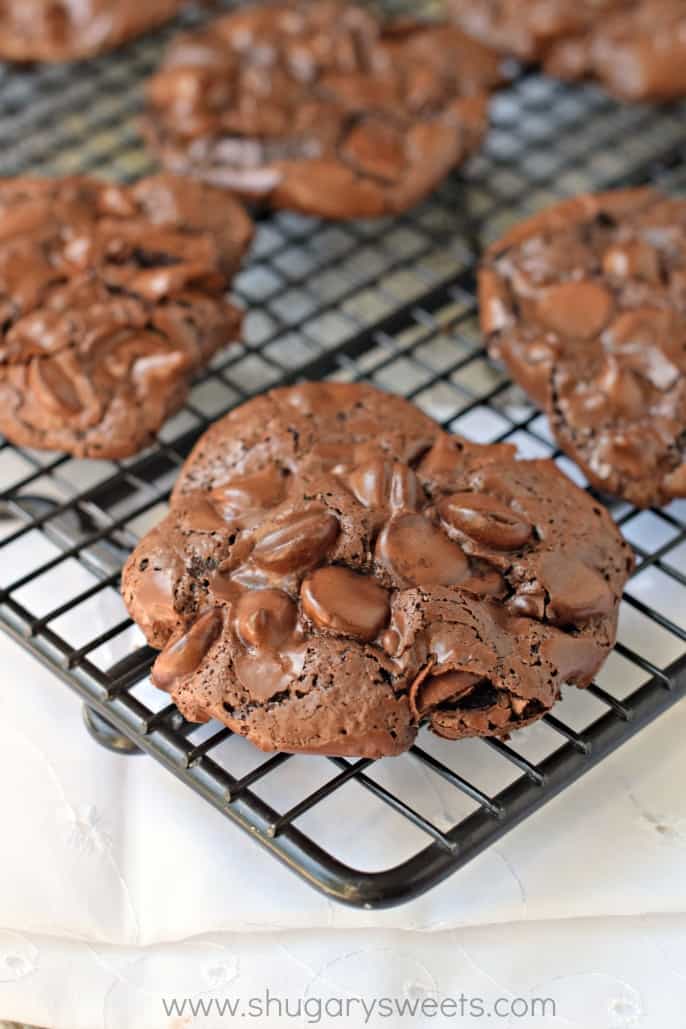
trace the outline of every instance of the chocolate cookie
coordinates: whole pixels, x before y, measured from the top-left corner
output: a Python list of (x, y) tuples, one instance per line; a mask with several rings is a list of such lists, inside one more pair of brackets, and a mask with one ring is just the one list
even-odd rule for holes
[(542, 61), (548, 74), (567, 79), (596, 77), (615, 95), (630, 100), (662, 100), (686, 95), (686, 8), (681, 0), (516, 0), (448, 0), (457, 24), (484, 43), (528, 61)]
[(686, 495), (686, 202), (647, 189), (580, 197), (562, 203), (521, 224), (490, 248), (480, 273), (481, 320), (490, 354), (504, 362), (513, 376), (548, 415), (559, 445), (580, 465), (594, 486), (644, 507)]
[(554, 41), (584, 32), (590, 28), (606, 13), (626, 7), (628, 0), (525, 0), (448, 0), (448, 9), (463, 30), (489, 46), (527, 61), (536, 61), (544, 59)]
[(298, 0), (245, 8), (221, 18), (203, 30), (176, 38), (149, 87), (148, 134), (168, 169), (190, 173), (269, 205), (332, 218), (372, 217), (405, 210), (426, 196), (448, 172), (476, 149), (487, 127), (488, 91), (500, 81), (499, 58), (452, 26), (401, 21), (383, 25), (371, 12), (355, 4), (324, 0)]
[(615, 95), (628, 100), (665, 100), (686, 95), (686, 7), (683, 0), (639, 0), (621, 4), (584, 31), (559, 41), (550, 51), (544, 67), (548, 73), (566, 79), (597, 78)]
[(184, 0), (3, 0), (0, 11), (0, 59), (14, 61), (60, 62), (86, 58), (110, 50), (174, 17)]
[(128, 187), (77, 177), (58, 180), (18, 179), (0, 181), (0, 432), (17, 445), (63, 451), (82, 457), (116, 458), (130, 455), (151, 441), (166, 418), (183, 404), (193, 374), (223, 345), (237, 337), (241, 315), (223, 296), (250, 240), (253, 228), (243, 209), (223, 191), (163, 174)]
[(551, 461), (518, 461), (511, 445), (476, 445), (447, 434), (406, 401), (365, 385), (309, 384), (270, 392), (231, 412), (200, 440), (181, 474), (167, 517), (142, 540), (124, 568), (122, 590), (129, 611), (159, 655), (153, 669), (153, 683), (170, 693), (185, 716), (195, 722), (216, 718), (263, 749), (377, 757), (407, 750), (424, 720), (441, 736), (503, 735), (540, 717), (554, 704), (565, 681), (587, 686), (614, 642), (619, 597), (633, 558), (606, 511), (567, 479)]

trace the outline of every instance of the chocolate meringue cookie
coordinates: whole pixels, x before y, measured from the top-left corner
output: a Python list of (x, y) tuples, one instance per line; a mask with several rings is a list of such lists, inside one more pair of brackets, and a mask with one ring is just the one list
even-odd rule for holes
[(319, 383), (275, 390), (232, 411), (200, 440), (180, 476), (168, 516), (141, 541), (125, 566), (122, 589), (129, 611), (159, 655), (151, 676), (190, 720), (217, 719), (265, 750), (377, 757), (406, 751), (423, 721), (443, 737), (502, 736), (541, 717), (558, 699), (563, 682), (588, 685), (614, 643), (620, 594), (633, 557), (606, 511), (565, 477), (551, 461), (520, 461), (510, 445), (478, 445), (448, 434), (406, 401), (362, 384)]
[(8, 179), (0, 182), (0, 431), (14, 444), (40, 449), (65, 451), (79, 457), (120, 458), (134, 453), (152, 441), (165, 419), (183, 404), (192, 377), (220, 347), (237, 338), (242, 317), (224, 295), (250, 241), (253, 226), (239, 204), (221, 190), (163, 174), (126, 187), (83, 177), (60, 179)]
[(297, 0), (246, 7), (222, 17), (200, 31), (176, 37), (148, 89), (147, 134), (165, 165), (174, 172), (189, 173), (271, 206), (332, 218), (374, 217), (406, 210), (425, 197), (454, 167), (476, 150), (486, 130), (489, 93), (502, 79), (498, 56), (451, 25), (404, 20), (382, 23), (368, 8), (336, 0)]
[(557, 441), (597, 488), (643, 507), (663, 504), (686, 493), (686, 202), (646, 189), (580, 197), (564, 202), (520, 224), (489, 249), (480, 272), (481, 320), (490, 354), (505, 363), (510, 373), (548, 415)]

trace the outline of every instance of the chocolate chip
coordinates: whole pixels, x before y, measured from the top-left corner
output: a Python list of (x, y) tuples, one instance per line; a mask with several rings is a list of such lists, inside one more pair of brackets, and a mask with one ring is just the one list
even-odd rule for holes
[(421, 487), (414, 472), (408, 465), (398, 462), (394, 463), (381, 457), (357, 466), (347, 477), (347, 482), (354, 495), (364, 507), (394, 511), (408, 510), (412, 511), (417, 509), (421, 492)]
[(561, 625), (585, 621), (594, 617), (605, 616), (613, 610), (616, 601), (608, 584), (599, 572), (576, 559), (561, 553), (543, 553), (538, 562), (540, 580), (550, 598), (547, 607), (548, 618)]
[(268, 509), (277, 505), (284, 497), (286, 488), (285, 477), (279, 467), (273, 466), (247, 476), (240, 476), (232, 479), (224, 485), (215, 488), (212, 492), (212, 502), (222, 510), (226, 518), (237, 517), (248, 512)]
[(304, 611), (317, 627), (331, 630), (363, 640), (375, 639), (388, 621), (389, 611), (389, 597), (387, 591), (368, 578), (343, 567), (332, 566), (318, 569), (305, 580), (302, 587), (302, 602)]
[(474, 493), (459, 493), (450, 496), (441, 501), (438, 508), (442, 521), (450, 527), (458, 530), (469, 538), (498, 550), (513, 550), (521, 548), (532, 538), (532, 526), (509, 506), (493, 497)]
[(297, 615), (297, 609), (290, 597), (282, 591), (273, 588), (244, 593), (238, 601), (236, 608), (236, 628), (241, 639), (248, 647), (277, 649), (292, 632), (295, 626)]
[(398, 583), (414, 585), (456, 585), (468, 577), (469, 571), (468, 560), (460, 547), (448, 539), (439, 527), (431, 523), (425, 516), (417, 514), (395, 516), (382, 531), (376, 545), (375, 554), (377, 561), (389, 570)]
[(608, 323), (613, 309), (613, 299), (607, 289), (590, 281), (574, 281), (548, 287), (542, 293), (536, 304), (537, 315), (546, 328), (566, 336), (587, 339), (597, 336)]
[(277, 524), (267, 529), (257, 542), (253, 551), (253, 558), (257, 565), (272, 571), (285, 573), (304, 570), (319, 562), (333, 545), (339, 533), (338, 521), (333, 515), (322, 509), (312, 509), (303, 511), (297, 511), (281, 519)]
[(196, 671), (221, 632), (223, 620), (221, 611), (217, 608), (203, 613), (187, 632), (178, 639), (170, 643), (158, 657), (153, 667), (152, 680), (157, 687), (169, 692), (178, 680), (188, 677)]
[(456, 704), (464, 697), (473, 691), (475, 685), (480, 681), (479, 676), (464, 672), (456, 671), (437, 676), (428, 676), (423, 680), (417, 680), (413, 685), (410, 692), (410, 701), (416, 712), (416, 717), (420, 718), (428, 712), (447, 703)]

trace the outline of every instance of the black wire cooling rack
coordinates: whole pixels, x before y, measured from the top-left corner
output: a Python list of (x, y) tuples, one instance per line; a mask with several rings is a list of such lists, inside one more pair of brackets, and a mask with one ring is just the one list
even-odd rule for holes
[[(229, 346), (199, 380), (186, 407), (166, 425), (156, 446), (125, 462), (82, 461), (0, 445), (0, 625), (82, 697), (90, 731), (115, 750), (147, 752), (318, 889), (343, 902), (364, 907), (390, 906), (412, 898), (455, 871), (657, 717), (686, 693), (686, 501), (645, 513), (617, 503), (611, 509), (640, 558), (621, 608), (619, 642), (597, 682), (586, 693), (570, 689), (554, 715), (504, 741), (445, 742), (423, 732), (409, 756), (381, 761), (265, 756), (217, 724), (191, 726), (147, 682), (153, 654), (127, 617), (117, 590), (121, 565), (141, 534), (162, 515), (171, 484), (194, 441), (213, 419), (262, 389), (306, 377), (364, 378), (411, 398), (446, 426), (481, 441), (513, 440), (526, 455), (553, 455), (577, 481), (580, 473), (552, 446), (545, 421), (483, 353), (475, 315), (475, 264), (479, 248), (518, 218), (569, 193), (651, 181), (676, 190), (686, 184), (686, 104), (663, 108), (618, 105), (592, 86), (568, 87), (530, 73), (521, 75), (493, 100), (492, 129), (482, 153), (442, 185), (430, 200), (400, 219), (337, 225), (282, 213), (261, 221), (251, 258), (234, 284), (237, 298), (248, 310), (244, 343)], [(153, 169), (135, 128), (143, 80), (155, 67), (169, 29), (107, 57), (75, 67), (0, 68), (0, 174), (94, 172), (129, 180)], [(376, 833), (382, 837), (376, 850), (367, 843), (362, 870), (356, 842)]]

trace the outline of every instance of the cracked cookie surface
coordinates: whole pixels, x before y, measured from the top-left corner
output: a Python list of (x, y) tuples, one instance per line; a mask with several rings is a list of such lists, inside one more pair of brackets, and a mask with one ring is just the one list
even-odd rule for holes
[(503, 735), (540, 717), (557, 701), (563, 682), (588, 685), (614, 643), (619, 598), (633, 559), (606, 511), (569, 481), (551, 461), (520, 461), (509, 445), (479, 445), (448, 435), (410, 403), (362, 384), (318, 383), (274, 390), (234, 410), (202, 437), (181, 473), (168, 516), (141, 541), (124, 569), (122, 589), (128, 609), (152, 646), (161, 650), (153, 669), (153, 683), (170, 693), (184, 715), (193, 721), (216, 718), (263, 749), (377, 757), (407, 750), (424, 720), (440, 736)]
[(481, 320), (490, 354), (504, 362), (513, 377), (546, 412), (558, 442), (598, 488), (645, 508), (686, 495), (686, 202), (646, 189), (580, 197), (562, 203), (517, 226), (489, 249), (480, 272)]
[(68, 0), (3, 0), (0, 4), (0, 59), (22, 62), (36, 61), (57, 62), (88, 58), (112, 49), (174, 17), (181, 6), (183, 0)]
[(165, 419), (183, 404), (192, 377), (221, 346), (236, 339), (242, 316), (223, 296), (252, 236), (252, 224), (238, 203), (223, 192), (196, 182), (160, 175), (126, 187), (82, 177), (52, 180), (10, 179), (0, 182), (0, 431), (15, 444), (39, 449), (62, 450), (80, 457), (120, 458), (134, 453), (152, 441)]
[(330, 218), (373, 217), (406, 210), (427, 195), (450, 171), (477, 148), (487, 127), (488, 92), (501, 81), (499, 57), (452, 26), (425, 24), (407, 20), (381, 23), (367, 8), (334, 0), (298, 1), (243, 8), (213, 22), (205, 29), (176, 38), (148, 88), (147, 134), (167, 167), (176, 172), (188, 172), (266, 204)]

